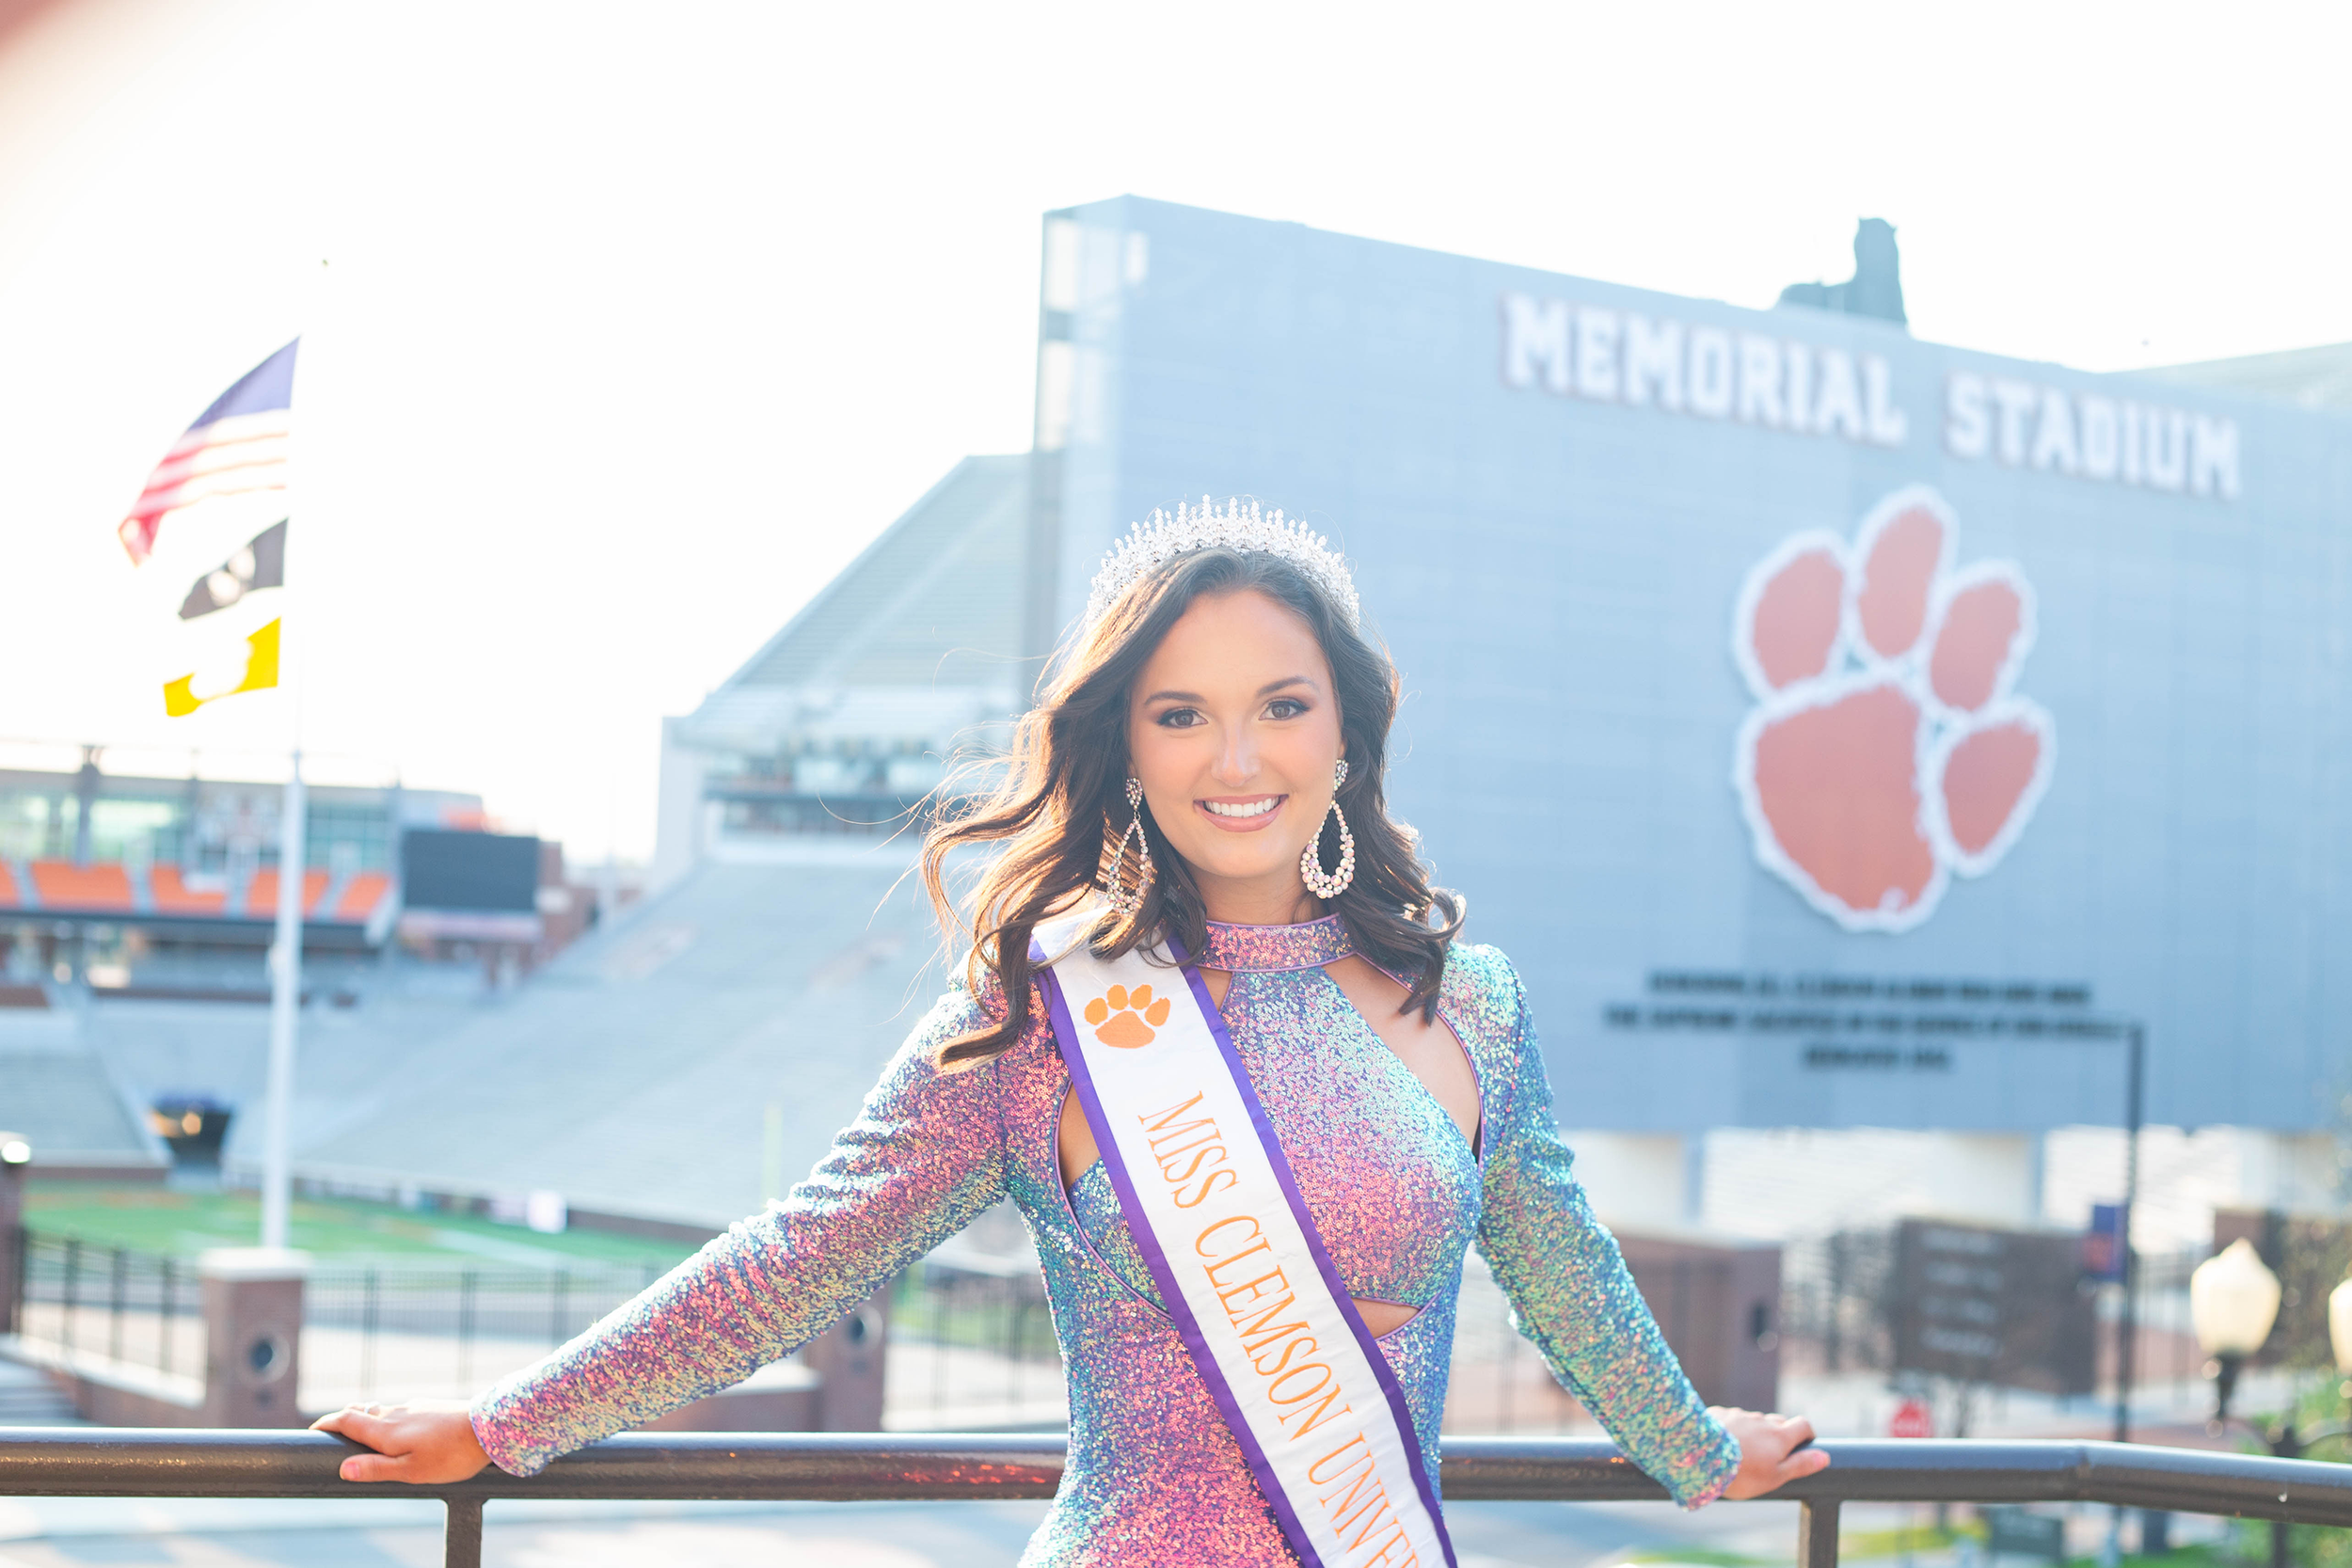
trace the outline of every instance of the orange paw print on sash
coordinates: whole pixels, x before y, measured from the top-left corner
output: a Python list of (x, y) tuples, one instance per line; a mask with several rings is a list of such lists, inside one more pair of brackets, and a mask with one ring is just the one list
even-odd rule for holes
[(1097, 1026), (1094, 1037), (1104, 1044), (1122, 1049), (1139, 1048), (1155, 1038), (1155, 1026), (1166, 1022), (1170, 1013), (1171, 1001), (1164, 996), (1155, 1000), (1150, 985), (1136, 987), (1131, 991), (1122, 985), (1113, 985), (1106, 995), (1088, 1002), (1083, 1013), (1087, 1022)]

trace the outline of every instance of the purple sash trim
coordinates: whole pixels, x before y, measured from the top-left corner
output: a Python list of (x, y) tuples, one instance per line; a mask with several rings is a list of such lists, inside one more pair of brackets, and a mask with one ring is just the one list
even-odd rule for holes
[[(1070, 1077), (1140, 1253), (1192, 1359), (1285, 1535), (1306, 1568), (1326, 1568), (1301, 1520), (1297, 1517), (1242, 1413), (1151, 1226), (1140, 1217), (1145, 1213), (1119, 1149), (1085, 1059), (1064, 993), (1041, 946), (1032, 942), (1031, 956)], [(1196, 971), (1186, 970), (1196, 988), (1200, 985)]]
[[(1032, 941), (1030, 952), (1068, 1071), (1138, 1249), (1184, 1344), (1291, 1544), (1307, 1568), (1325, 1568), (1311, 1538), (1287, 1498), (1243, 1415), (1148, 1221), (1101, 1104), (1064, 994), (1041, 945)], [(1178, 939), (1166, 937), (1251, 1118), (1251, 1122), (1327, 1291), (1361, 1349), (1392, 1415), (1417, 1490), (1448, 1566), (1454, 1568), (1455, 1557), (1405, 1394), (1338, 1272), (1300, 1192), (1282, 1148), (1203, 979)]]
[(1355, 1304), (1311, 1214), (1279, 1139), (1197, 965), (1193, 964), (1178, 938), (1168, 933), (1166, 942), (1179, 963), (1244, 1101), (1279, 1186), (1296, 1219), (1319, 1272), (1344, 1322), (1355, 1336), (1393, 1416), (1419, 1494), (1449, 1568), (1456, 1560), (1438, 1497), (1434, 1491), (1407, 1401), (1387, 1360)]

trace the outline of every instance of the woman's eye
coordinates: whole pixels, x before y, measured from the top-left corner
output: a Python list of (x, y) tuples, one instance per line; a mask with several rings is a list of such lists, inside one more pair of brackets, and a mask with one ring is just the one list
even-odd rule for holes
[(1186, 707), (1168, 710), (1161, 714), (1156, 721), (1165, 727), (1193, 727), (1203, 721), (1202, 717), (1198, 710)]
[(1308, 711), (1307, 705), (1297, 699), (1280, 698), (1268, 705), (1267, 715), (1270, 719), (1282, 720), (1299, 717)]

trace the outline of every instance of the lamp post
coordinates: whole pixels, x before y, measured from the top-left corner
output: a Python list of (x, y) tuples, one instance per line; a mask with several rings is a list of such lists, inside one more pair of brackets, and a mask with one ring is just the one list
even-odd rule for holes
[(2243, 1237), (2214, 1257), (2200, 1264), (2192, 1274), (2189, 1290), (2192, 1323), (2199, 1344), (2215, 1364), (2217, 1401), (2214, 1425), (2216, 1431), (2230, 1419), (2229, 1407), (2244, 1360), (2260, 1351), (2274, 1326), (2281, 1297), (2280, 1281)]
[(2125, 1189), (2120, 1243), (2122, 1253), (2120, 1319), (2117, 1344), (2117, 1390), (2112, 1440), (2120, 1444), (2130, 1441), (2130, 1405), (2136, 1369), (2137, 1329), (2137, 1272), (2131, 1233), (2138, 1196), (2139, 1151), (2145, 1075), (2145, 1037), (2143, 1027), (2136, 1022), (2128, 1026), (2125, 1117)]
[[(2339, 1422), (2310, 1432), (2298, 1431), (2292, 1407), (2279, 1423), (2264, 1426), (2232, 1415), (2229, 1407), (2243, 1363), (2264, 1346), (2275, 1323), (2281, 1297), (2280, 1281), (2243, 1237), (2193, 1271), (2190, 1282), (2191, 1319), (2199, 1344), (2214, 1361), (2217, 1405), (2210, 1429), (2217, 1433), (2233, 1418), (2278, 1458), (2298, 1458), (2318, 1442), (2352, 1435), (2352, 1428)], [(2335, 1287), (2328, 1299), (2328, 1323), (2333, 1355), (2339, 1371), (2352, 1375), (2352, 1278)], [(2288, 1568), (2289, 1527), (2283, 1522), (2272, 1523), (2272, 1568)]]
[[(2120, 1238), (2122, 1288), (2117, 1339), (2116, 1393), (2112, 1439), (2119, 1444), (2131, 1441), (2130, 1413), (2137, 1339), (2136, 1256), (2132, 1244), (2132, 1224), (2137, 1209), (2140, 1132), (2143, 1117), (2145, 1073), (2145, 1029), (2135, 1021), (2125, 1027), (2124, 1038), (2127, 1048), (2124, 1117), (2125, 1142), (2125, 1189)], [(2101, 1560), (2102, 1568), (2112, 1568), (2121, 1561), (2122, 1507), (2111, 1512), (2108, 1534)], [(2158, 1513), (2143, 1513), (2143, 1542)]]

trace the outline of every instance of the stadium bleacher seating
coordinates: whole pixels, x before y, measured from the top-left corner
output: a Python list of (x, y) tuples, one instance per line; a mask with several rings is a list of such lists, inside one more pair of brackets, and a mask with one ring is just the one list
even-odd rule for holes
[(63, 912), (133, 913), (136, 909), (131, 879), (120, 863), (102, 863), (81, 867), (63, 860), (37, 860), (30, 863), (30, 874), (42, 909)]
[[(305, 1058), (301, 1093), (318, 1112), (295, 1135), (297, 1168), (310, 1177), (390, 1189), (426, 1170), (457, 1192), (563, 1191), (577, 1208), (719, 1227), (760, 1206), (764, 1150), (772, 1147), (788, 1180), (818, 1160), (946, 980), (935, 971), (938, 927), (901, 851), (885, 847), (866, 865), (776, 866), (708, 864), (571, 946), (496, 1009), (483, 1009), (472, 991), (373, 983), (366, 1002), (335, 1023), (336, 1049)], [(157, 1031), (125, 1013), (98, 1020), (99, 1047), (126, 1081), (187, 1084), (233, 1103), (258, 1103), (262, 1081), (252, 1024), (219, 1012)], [(231, 1160), (258, 1159), (259, 1118), (242, 1118), (230, 1132)], [(380, 973), (419, 977), (420, 965)]]
[(192, 888), (181, 868), (175, 865), (158, 863), (151, 868), (150, 879), (154, 910), (158, 914), (194, 916), (218, 916), (224, 912), (228, 897), (226, 885), (209, 891)]
[(386, 873), (370, 871), (354, 874), (342, 889), (336, 899), (330, 918), (340, 922), (365, 924), (376, 911), (390, 891), (392, 879)]
[[(278, 872), (272, 867), (254, 872), (246, 886), (243, 907), (247, 918), (265, 919), (274, 917), (279, 895)], [(305, 873), (302, 895), (305, 918), (313, 914), (329, 882), (330, 872), (313, 868)]]
[[(21, 910), (85, 916), (160, 917), (179, 922), (214, 920), (268, 922), (275, 919), (279, 878), (273, 867), (233, 876), (204, 876), (166, 862), (141, 867), (110, 861), (79, 867), (63, 859), (12, 861), (0, 857), (0, 910)], [(394, 895), (394, 878), (382, 869), (337, 873), (314, 867), (304, 878), (304, 913), (306, 921), (364, 927), (381, 914)]]

